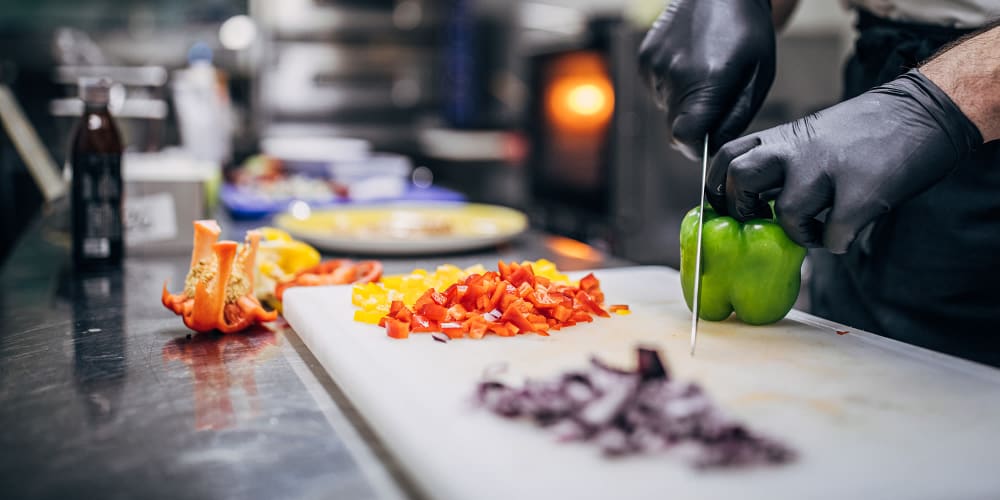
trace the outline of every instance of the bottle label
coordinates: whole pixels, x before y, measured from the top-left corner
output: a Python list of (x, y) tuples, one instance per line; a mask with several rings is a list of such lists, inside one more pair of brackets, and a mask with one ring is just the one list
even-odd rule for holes
[(110, 242), (109, 238), (97, 237), (92, 237), (83, 239), (83, 256), (90, 258), (105, 258), (110, 256)]
[(125, 225), (126, 239), (129, 246), (172, 240), (177, 236), (178, 232), (175, 202), (172, 194), (168, 192), (163, 192), (144, 196), (130, 196), (125, 204)]
[(114, 246), (120, 246), (122, 238), (122, 226), (121, 213), (122, 205), (120, 155), (87, 153), (75, 155), (73, 164), (74, 174), (74, 204), (75, 218), (74, 237), (78, 243), (80, 256), (86, 259), (105, 259), (112, 256)]

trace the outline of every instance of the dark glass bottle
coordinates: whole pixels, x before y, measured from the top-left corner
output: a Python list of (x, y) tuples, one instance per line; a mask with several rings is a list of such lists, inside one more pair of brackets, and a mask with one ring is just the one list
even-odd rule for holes
[(108, 110), (110, 83), (107, 79), (85, 79), (80, 80), (80, 96), (84, 103), (84, 110), (71, 145), (70, 161), (72, 169), (72, 249), (74, 263), (77, 268), (94, 268), (120, 265), (124, 254), (123, 235), (123, 187), (121, 171), (122, 143), (118, 130)]

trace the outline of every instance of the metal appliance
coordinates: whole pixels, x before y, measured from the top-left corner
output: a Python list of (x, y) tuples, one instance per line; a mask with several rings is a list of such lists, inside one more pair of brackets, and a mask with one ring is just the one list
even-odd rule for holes
[[(684, 214), (699, 202), (700, 166), (670, 147), (665, 115), (654, 104), (638, 70), (637, 51), (646, 30), (619, 19), (591, 19), (585, 41), (538, 52), (528, 59), (530, 101), (524, 125), (529, 135), (530, 150), (527, 163), (531, 198), (529, 213), (535, 225), (586, 242), (634, 262), (679, 266), (679, 229)], [(843, 57), (845, 37), (840, 31), (821, 30), (788, 34), (778, 39), (778, 74), (772, 92), (748, 130), (759, 130), (797, 117), (832, 103), (839, 93), (839, 66), (828, 62)]]
[(291, 0), (285, 1), (251, 0), (250, 12), (260, 28), (260, 48), (257, 84), (254, 94), (254, 115), (260, 137), (296, 135), (356, 137), (370, 141), (376, 149), (409, 152), (416, 148), (417, 121), (422, 117), (436, 112), (439, 95), (436, 71), (440, 68), (437, 36), (442, 24), (440, 3), (432, 0)]
[(581, 44), (549, 50), (532, 56), (529, 62), (531, 91), (526, 126), (530, 136), (529, 173), (534, 222), (550, 231), (566, 235), (639, 262), (665, 263), (677, 266), (679, 262), (678, 235), (681, 215), (697, 202), (698, 178), (697, 166), (666, 145), (667, 133), (661, 111), (653, 106), (638, 77), (636, 51), (642, 33), (620, 19), (600, 19), (589, 22), (589, 38)]

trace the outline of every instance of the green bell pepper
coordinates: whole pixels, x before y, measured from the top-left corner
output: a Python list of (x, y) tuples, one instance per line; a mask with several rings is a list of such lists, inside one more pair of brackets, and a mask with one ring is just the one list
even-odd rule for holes
[[(746, 323), (756, 325), (773, 323), (783, 318), (792, 308), (800, 289), (800, 270), (807, 250), (793, 242), (774, 220), (754, 219), (741, 223), (731, 217), (718, 215), (711, 207), (706, 206), (703, 232), (701, 297), (699, 318), (711, 321), (725, 321), (734, 310), (737, 317)], [(683, 219), (680, 234), (682, 288), (687, 306), (692, 309), (697, 241), (698, 207), (694, 207)]]

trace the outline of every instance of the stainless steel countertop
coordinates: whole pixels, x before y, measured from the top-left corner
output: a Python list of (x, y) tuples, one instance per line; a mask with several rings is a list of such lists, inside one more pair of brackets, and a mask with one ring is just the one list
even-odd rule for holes
[[(233, 335), (193, 334), (159, 300), (163, 280), (182, 283), (190, 256), (158, 257), (130, 254), (121, 270), (75, 275), (69, 264), (65, 210), (53, 209), (34, 223), (0, 271), (0, 490), (5, 498), (69, 497), (76, 498), (389, 498), (413, 496), (415, 489), (290, 327)], [(392, 273), (449, 262), (462, 266), (506, 260), (548, 258), (565, 270), (621, 266), (629, 263), (606, 256), (586, 245), (537, 232), (528, 232), (509, 244), (476, 253), (432, 257), (384, 259), (386, 272)], [(238, 237), (247, 224), (221, 221), (228, 237)]]

